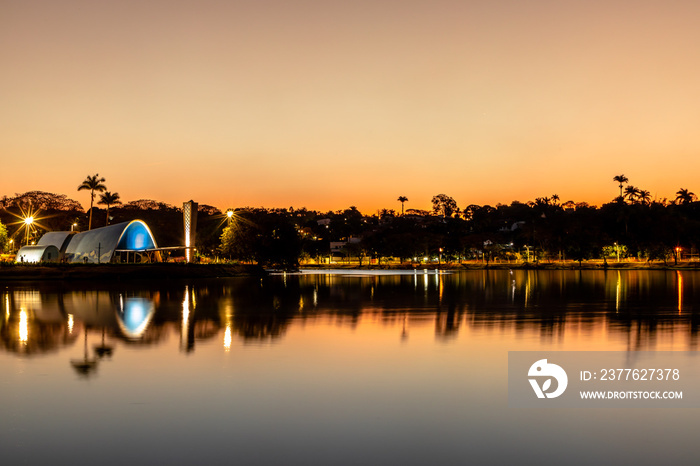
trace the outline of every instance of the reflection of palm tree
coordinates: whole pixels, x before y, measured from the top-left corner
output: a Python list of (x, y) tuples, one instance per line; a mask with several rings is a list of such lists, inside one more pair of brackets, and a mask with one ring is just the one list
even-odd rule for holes
[(88, 230), (91, 230), (92, 212), (94, 202), (95, 191), (102, 192), (106, 191), (106, 186), (102, 183), (106, 181), (104, 177), (99, 177), (99, 174), (95, 174), (94, 176), (87, 176), (86, 178), (78, 188), (78, 191), (83, 190), (90, 190), (91, 194), (91, 200), (89, 218), (89, 226)]
[(101, 195), (98, 204), (105, 205), (107, 206), (107, 216), (106, 225), (110, 224), (109, 223), (109, 211), (110, 205), (121, 204), (120, 197), (119, 193), (112, 193), (107, 191)]
[(401, 202), (402, 206), (402, 217), (404, 214), (404, 204), (407, 200), (408, 202), (408, 198), (404, 196), (399, 196), (398, 201)]
[(408, 339), (408, 332), (406, 327), (407, 319), (407, 314), (404, 314), (403, 325), (401, 336), (401, 340), (404, 341)]
[(619, 182), (620, 193), (620, 197), (622, 200), (623, 196), (623, 183), (627, 183), (628, 182), (628, 178), (623, 174), (614, 177), (613, 179), (615, 182)]
[(676, 193), (677, 195), (675, 199), (677, 203), (683, 204), (687, 204), (692, 202), (696, 200), (697, 196), (692, 192), (687, 189), (682, 188)]
[(111, 356), (113, 351), (113, 347), (105, 344), (105, 329), (103, 326), (102, 331), (102, 337), (101, 344), (94, 347), (96, 353), (99, 358), (102, 358), (106, 356)]
[(72, 359), (70, 362), (73, 367), (79, 375), (87, 377), (91, 375), (92, 372), (96, 370), (97, 366), (97, 360), (93, 359), (88, 359), (87, 340), (87, 326), (85, 326), (84, 354), (84, 359)]

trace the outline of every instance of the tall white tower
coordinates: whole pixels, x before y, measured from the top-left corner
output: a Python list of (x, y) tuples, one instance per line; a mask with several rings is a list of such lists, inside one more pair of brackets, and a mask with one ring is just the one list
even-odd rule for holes
[(183, 214), (184, 236), (184, 240), (186, 259), (187, 263), (191, 261), (193, 256), (192, 252), (195, 244), (197, 223), (198, 204), (191, 200), (190, 201), (183, 203)]

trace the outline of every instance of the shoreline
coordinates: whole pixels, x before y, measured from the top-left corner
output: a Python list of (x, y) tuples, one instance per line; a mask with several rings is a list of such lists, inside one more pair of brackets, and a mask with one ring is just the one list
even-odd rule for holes
[[(264, 277), (270, 272), (257, 265), (245, 264), (220, 264), (150, 263), (152, 264), (44, 264), (40, 265), (8, 264), (0, 264), (0, 281), (40, 281), (79, 280), (83, 281), (98, 280), (124, 281), (143, 280), (204, 279), (238, 277)], [(585, 262), (580, 265), (574, 262), (508, 263), (477, 263), (417, 264), (366, 265), (348, 264), (335, 264), (329, 265), (307, 264), (300, 265), (299, 270), (325, 271), (344, 270), (386, 271), (425, 270), (436, 270), (456, 272), (482, 270), (588, 270), (597, 271), (610, 270), (691, 271), (700, 270), (700, 262), (681, 262), (677, 264), (623, 262), (619, 263)]]
[(244, 276), (261, 277), (266, 275), (264, 269), (256, 265), (158, 263), (152, 264), (44, 264), (40, 265), (6, 264), (0, 266), (0, 280), (25, 281), (78, 280), (111, 280), (115, 281), (184, 279), (240, 277)]
[(602, 262), (585, 262), (581, 263), (568, 261), (567, 262), (511, 263), (500, 262), (487, 264), (483, 263), (414, 264), (365, 265), (349, 264), (335, 264), (331, 265), (321, 264), (306, 264), (300, 265), (299, 269), (320, 270), (423, 270), (465, 271), (470, 270), (700, 270), (700, 262), (694, 261), (679, 262), (678, 264), (658, 262), (651, 263), (641, 262), (610, 262), (606, 264)]

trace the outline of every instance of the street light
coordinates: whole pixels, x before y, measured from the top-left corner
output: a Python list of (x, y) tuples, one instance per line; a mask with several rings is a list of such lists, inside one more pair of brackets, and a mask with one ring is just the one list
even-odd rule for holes
[(12, 239), (9, 240), (10, 248), (10, 253), (12, 254), (14, 251), (14, 240)]
[(234, 213), (233, 211), (229, 209), (226, 213), (227, 217), (227, 222), (229, 227), (231, 225), (232, 219)]
[(29, 232), (34, 220), (33, 216), (29, 216), (24, 219), (24, 221), (26, 232), (26, 244), (29, 245)]
[(71, 232), (73, 232), (75, 227), (77, 227), (77, 223), (73, 223), (71, 226)]

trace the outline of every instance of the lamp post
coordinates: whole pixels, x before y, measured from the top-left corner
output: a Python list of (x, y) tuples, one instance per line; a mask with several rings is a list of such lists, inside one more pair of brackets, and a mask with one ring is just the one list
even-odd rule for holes
[(77, 223), (73, 223), (71, 226), (71, 230), (69, 231), (73, 232), (75, 227), (77, 227)]
[(26, 232), (26, 245), (29, 245), (29, 232), (34, 220), (33, 216), (29, 216), (24, 219), (25, 226)]
[(614, 243), (616, 252), (617, 260), (618, 264), (620, 262), (620, 258), (619, 247), (617, 242)]
[(11, 255), (14, 251), (14, 240), (12, 239), (9, 240), (10, 249), (10, 253)]

